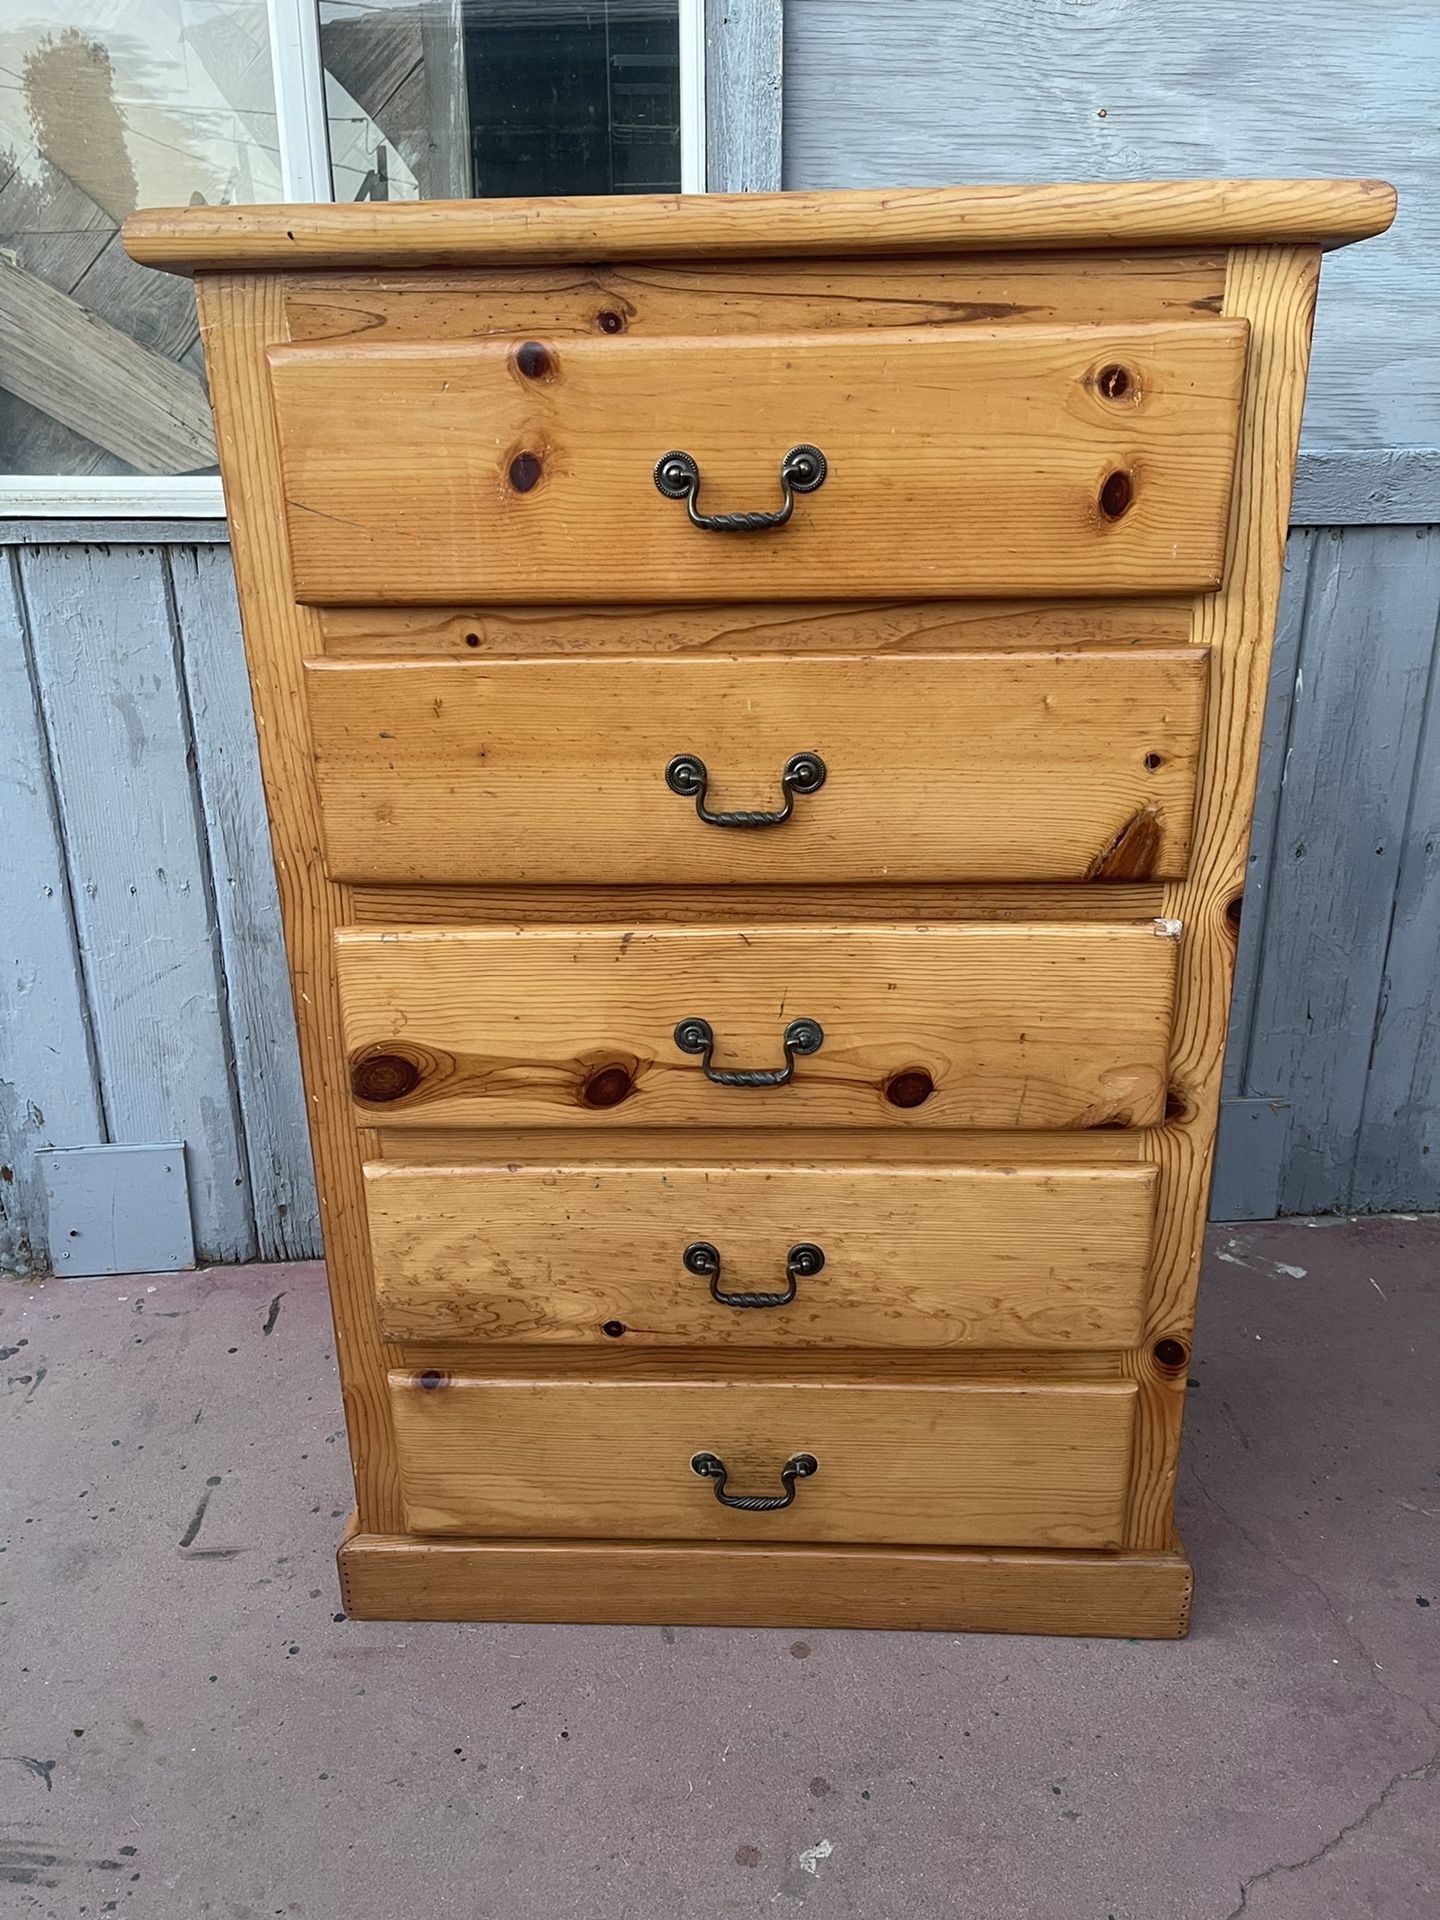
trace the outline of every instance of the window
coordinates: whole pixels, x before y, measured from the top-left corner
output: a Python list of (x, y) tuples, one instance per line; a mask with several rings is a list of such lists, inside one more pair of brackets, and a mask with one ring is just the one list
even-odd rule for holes
[(311, 199), (403, 199), (698, 190), (704, 186), (700, 0), (317, 0), (201, 0), (9, 0), (0, 29), (0, 512), (212, 514), (220, 511), (212, 432), (189, 282), (137, 268), (120, 247), (119, 225), (134, 207)]

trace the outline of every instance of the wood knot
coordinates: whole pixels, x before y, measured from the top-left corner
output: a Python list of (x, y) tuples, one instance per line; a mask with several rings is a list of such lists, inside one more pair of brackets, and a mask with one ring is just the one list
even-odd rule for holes
[(903, 1109), (913, 1109), (923, 1104), (934, 1091), (933, 1077), (926, 1068), (911, 1068), (897, 1073), (888, 1080), (884, 1089), (885, 1099), (893, 1106)]
[(1115, 521), (1122, 517), (1133, 503), (1133, 485), (1131, 476), (1123, 470), (1115, 470), (1106, 476), (1099, 491), (1098, 502), (1102, 514), (1108, 519)]
[(1095, 388), (1102, 398), (1114, 402), (1122, 401), (1138, 387), (1128, 368), (1116, 362), (1102, 367), (1095, 376)]
[(539, 456), (529, 450), (522, 450), (513, 457), (508, 466), (508, 481), (515, 491), (523, 494), (533, 490), (542, 477), (543, 467)]
[(421, 1079), (420, 1069), (414, 1061), (402, 1055), (388, 1052), (377, 1052), (352, 1061), (350, 1072), (351, 1091), (358, 1100), (371, 1104), (388, 1104), (402, 1099), (415, 1090)]
[(623, 1102), (633, 1092), (633, 1078), (631, 1070), (622, 1064), (611, 1063), (592, 1070), (581, 1085), (580, 1096), (583, 1103), (594, 1108), (611, 1108)]
[(517, 347), (514, 356), (514, 363), (520, 374), (528, 379), (538, 379), (546, 377), (554, 371), (554, 362), (548, 349), (538, 342), (528, 341)]
[(1189, 1348), (1183, 1340), (1173, 1337), (1165, 1337), (1155, 1342), (1151, 1352), (1156, 1363), (1165, 1372), (1176, 1373), (1187, 1366), (1189, 1358)]

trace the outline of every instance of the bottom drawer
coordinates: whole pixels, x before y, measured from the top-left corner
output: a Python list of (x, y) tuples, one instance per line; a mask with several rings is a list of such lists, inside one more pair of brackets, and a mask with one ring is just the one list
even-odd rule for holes
[[(737, 1539), (1106, 1549), (1121, 1544), (1137, 1393), (1133, 1383), (932, 1385), (484, 1379), (429, 1373), (392, 1373), (390, 1381), (407, 1529), (421, 1535)], [(692, 1466), (697, 1455), (724, 1464), (726, 1499), (791, 1498), (782, 1509), (757, 1511), (721, 1504), (721, 1480)], [(814, 1462), (782, 1488), (782, 1467), (799, 1456)]]

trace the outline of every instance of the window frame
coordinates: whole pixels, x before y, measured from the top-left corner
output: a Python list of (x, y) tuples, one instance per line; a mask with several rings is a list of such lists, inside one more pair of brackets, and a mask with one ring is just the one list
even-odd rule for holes
[[(266, 0), (282, 185), (287, 202), (295, 204), (325, 203), (334, 199), (319, 28), (319, 0)], [(0, 471), (0, 519), (219, 520), (225, 516), (220, 477), (14, 475)], [(678, 0), (681, 193), (707, 191), (705, 0)]]

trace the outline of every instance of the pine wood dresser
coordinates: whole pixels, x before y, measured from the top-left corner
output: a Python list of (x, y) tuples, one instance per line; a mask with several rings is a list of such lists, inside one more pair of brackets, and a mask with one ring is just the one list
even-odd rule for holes
[(137, 260), (196, 275), (303, 1052), (358, 1506), (339, 1557), (345, 1605), (365, 1617), (748, 1623), (1181, 1635), (1192, 1584), (1171, 1511), (1249, 814), (1320, 251), (1385, 229), (1395, 196), (1374, 182), (1250, 182), (178, 211), (136, 215), (125, 236)]

